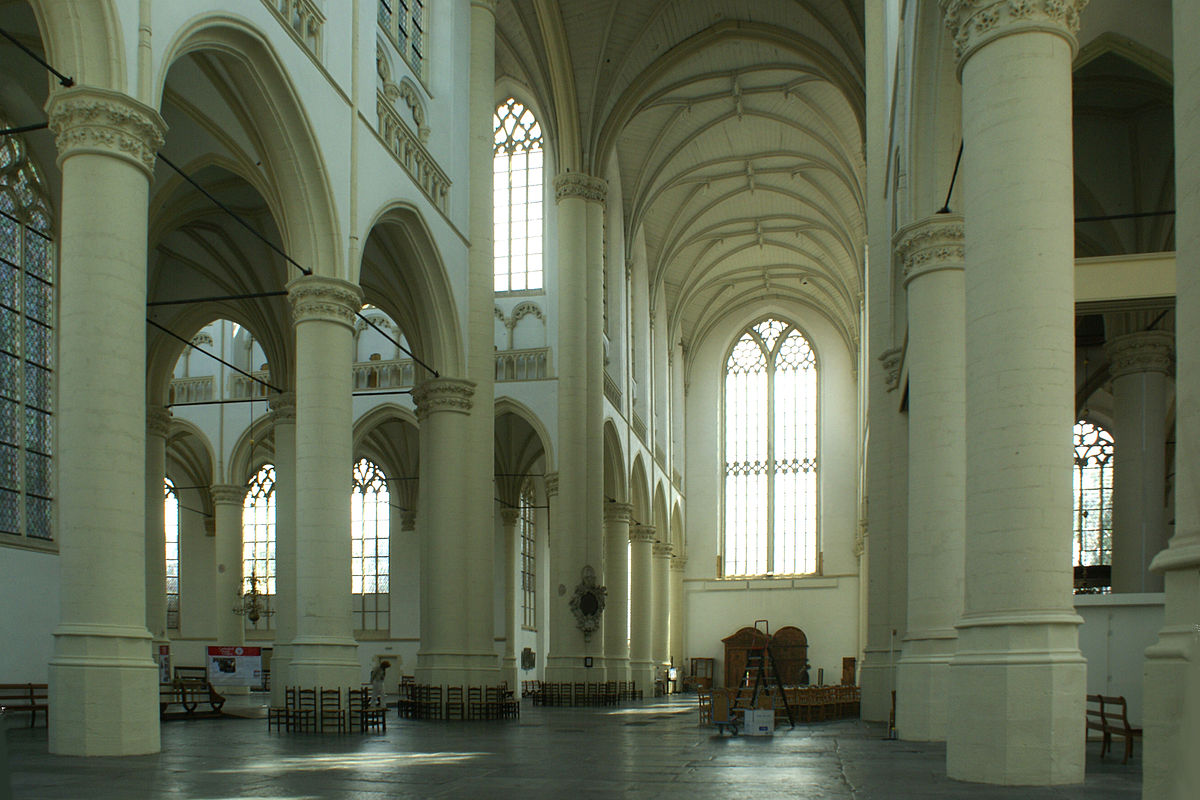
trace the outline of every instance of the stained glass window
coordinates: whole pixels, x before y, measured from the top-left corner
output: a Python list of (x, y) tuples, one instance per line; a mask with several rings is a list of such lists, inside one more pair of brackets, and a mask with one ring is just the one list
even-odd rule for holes
[(165, 502), (164, 516), (165, 524), (164, 536), (165, 544), (165, 581), (167, 628), (173, 630), (179, 630), (180, 595), (179, 588), (179, 502), (173, 482), (167, 477), (164, 484)]
[(262, 465), (249, 484), (243, 507), (243, 557), (242, 590), (244, 594), (258, 594), (263, 611), (256, 622), (249, 619), (249, 615), (244, 616), (247, 629), (272, 629), (273, 604), (276, 591), (276, 535), (275, 531), (276, 519), (275, 470), (272, 465)]
[[(41, 172), (29, 158), (23, 139), (19, 135), (0, 136), (0, 533), (46, 541), (52, 539), (53, 458), (55, 250), (52, 236), (51, 215)], [(7, 120), (0, 116), (0, 129), (9, 127)]]
[(523, 625), (526, 629), (535, 630), (537, 626), (536, 613), (536, 530), (534, 494), (532, 483), (527, 481), (522, 489), (519, 500), (519, 527), (521, 550), (521, 572)]
[(385, 473), (375, 464), (363, 457), (354, 466), (351, 508), (352, 518), (352, 554), (351, 570), (354, 616), (357, 630), (390, 630), (389, 544), (390, 540), (389, 493)]
[(1111, 565), (1112, 543), (1112, 488), (1114, 456), (1114, 439), (1106, 429), (1085, 420), (1079, 420), (1074, 427), (1074, 513), (1073, 564), (1077, 567)]
[(723, 576), (808, 574), (817, 570), (817, 369), (815, 355), (806, 337), (792, 324), (768, 317), (744, 331), (732, 349), (725, 368), (725, 464)]
[(541, 289), (543, 285), (542, 236), (543, 214), (543, 143), (542, 130), (532, 111), (512, 97), (497, 107), (494, 117), (494, 287), (497, 292)]

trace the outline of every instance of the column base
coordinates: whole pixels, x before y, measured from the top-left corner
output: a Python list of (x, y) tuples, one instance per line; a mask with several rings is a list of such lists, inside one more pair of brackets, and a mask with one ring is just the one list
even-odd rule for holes
[(638, 689), (642, 691), (645, 698), (652, 698), (654, 694), (654, 683), (656, 671), (656, 664), (650, 660), (641, 661), (630, 660), (630, 680), (635, 682)]
[(417, 665), (414, 672), (416, 683), (421, 685), (468, 686), (496, 686), (503, 680), (498, 657), (494, 652), (478, 653), (445, 652), (441, 653), (419, 652), (417, 658)]
[(517, 660), (515, 655), (506, 655), (501, 659), (500, 670), (500, 677), (502, 681), (506, 682), (509, 688), (515, 692), (519, 692), (520, 688), (520, 681), (518, 675)]
[(604, 658), (604, 669), (607, 681), (626, 681), (630, 680), (630, 663), (627, 657), (615, 656)]
[(290, 644), (291, 660), (288, 666), (288, 681), (290, 685), (303, 687), (344, 688), (359, 688), (363, 683), (362, 669), (357, 657), (357, 642), (340, 638), (307, 637), (303, 639), (297, 638)]
[(291, 683), (290, 670), (291, 657), (289, 645), (277, 645), (273, 649), (270, 668), (271, 672), (270, 679), (270, 704), (275, 707), (283, 707), (285, 703), (285, 691), (288, 686), (296, 684)]
[(878, 650), (865, 649), (858, 681), (861, 686), (861, 695), (860, 718), (866, 721), (888, 722), (891, 711), (891, 692), (895, 686), (895, 659), (899, 658), (899, 653), (891, 653), (888, 649)]
[(1086, 662), (1078, 648), (1078, 626), (1082, 619), (1072, 612), (1055, 612), (966, 617), (958, 626), (958, 648), (949, 665), (949, 704), (954, 710), (947, 728), (947, 775), (953, 779), (1001, 785), (1059, 785), (1084, 781), (1085, 749)]
[(948, 718), (947, 690), (949, 662), (956, 649), (956, 638), (954, 630), (946, 631), (927, 631), (906, 639), (901, 656), (896, 666), (896, 728), (898, 737), (903, 740), (936, 742), (945, 741)]
[(158, 688), (158, 668), (150, 653), (151, 635), (144, 626), (121, 626), (82, 624), (62, 624), (55, 631), (55, 654), (49, 664), (49, 689), (52, 700), (49, 711), (49, 751), (54, 754), (82, 756), (125, 756), (160, 752)]

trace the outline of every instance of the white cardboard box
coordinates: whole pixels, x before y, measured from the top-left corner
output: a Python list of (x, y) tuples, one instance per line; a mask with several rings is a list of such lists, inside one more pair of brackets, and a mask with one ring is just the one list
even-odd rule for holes
[(747, 709), (744, 713), (744, 727), (743, 734), (748, 735), (773, 736), (775, 716), (774, 709)]

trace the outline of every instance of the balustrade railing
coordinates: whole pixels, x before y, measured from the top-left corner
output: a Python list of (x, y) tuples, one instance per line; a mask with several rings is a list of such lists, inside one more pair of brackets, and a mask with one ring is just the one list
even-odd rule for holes
[(420, 141), (418, 136), (406, 125), (393, 105), (382, 93), (377, 93), (377, 109), (379, 132), (387, 148), (431, 202), (444, 213), (448, 211), (448, 197), (451, 181)]
[(501, 351), (496, 353), (496, 366), (495, 381), (500, 382), (506, 382), (544, 379), (549, 376), (549, 347), (528, 349)]
[(256, 380), (240, 374), (231, 374), (229, 378), (227, 399), (269, 398), (270, 391), (265, 384), (270, 382), (270, 371), (260, 370), (251, 373)]
[(270, 8), (281, 23), (291, 31), (302, 45), (315, 57), (320, 58), (322, 30), (325, 18), (314, 0), (263, 0), (264, 4)]
[(173, 379), (170, 385), (169, 398), (169, 403), (175, 404), (194, 403), (215, 400), (215, 380), (213, 376), (188, 377), (187, 378)]
[(622, 392), (610, 375), (605, 370), (604, 377), (604, 392), (606, 397), (614, 407), (619, 410), (621, 409)]
[(646, 423), (636, 411), (632, 411), (632, 426), (635, 433), (644, 443), (647, 437), (647, 428)]
[(412, 387), (415, 382), (415, 365), (412, 359), (358, 362), (353, 365), (353, 387), (356, 391), (361, 390), (405, 388)]

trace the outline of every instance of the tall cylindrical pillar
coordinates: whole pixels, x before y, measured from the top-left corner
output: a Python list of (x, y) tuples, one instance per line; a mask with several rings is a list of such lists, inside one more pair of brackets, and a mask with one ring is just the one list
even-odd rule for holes
[[(214, 521), (215, 580), (213, 609), (217, 642), (218, 646), (236, 646), (244, 643), (245, 620), (233, 610), (238, 607), (239, 596), (243, 594), (243, 516), (247, 487), (221, 484), (210, 487)], [(265, 592), (265, 585), (259, 584), (258, 591)]]
[(685, 674), (684, 628), (685, 613), (684, 608), (684, 577), (688, 557), (678, 554), (670, 560), (670, 631), (669, 660), (672, 666), (678, 669), (680, 677)]
[(61, 621), (55, 631), (55, 653), (50, 663), (49, 750), (60, 755), (130, 755), (156, 752), (160, 749), (156, 667), (146, 624), (145, 537), (145, 447), (147, 200), (157, 149), (163, 144), (166, 126), (156, 111), (119, 92), (79, 86), (53, 92), (46, 108), (55, 138), (62, 175), (58, 320), (57, 421), (59, 442), (69, 443), (71, 457), (58, 460), (58, 527)]
[(169, 410), (160, 406), (148, 405), (146, 413), (145, 530), (146, 572), (146, 613), (147, 627), (156, 645), (167, 643), (166, 573), (165, 556), (165, 510), (166, 442), (172, 416)]
[(651, 651), (654, 668), (657, 674), (661, 675), (669, 662), (670, 622), (670, 563), (673, 553), (672, 544), (665, 542), (655, 542), (652, 546), (652, 597), (652, 642)]
[(518, 544), (519, 536), (518, 527), (521, 517), (521, 510), (514, 508), (501, 508), (500, 513), (504, 546), (504, 583), (502, 589), (504, 593), (504, 627), (505, 643), (504, 654), (501, 664), (501, 675), (511, 688), (518, 686), (515, 641), (518, 625), (516, 619), (518, 590), (522, 588), (518, 581), (519, 572), (517, 555), (519, 551)]
[(1166, 521), (1166, 380), (1170, 370), (1174, 335), (1164, 331), (1141, 331), (1112, 337), (1107, 344), (1114, 399), (1114, 427), (1112, 579), (1112, 592), (1160, 592), (1163, 588), (1162, 576), (1149, 570), (1152, 559), (1167, 546), (1168, 532)]
[(1152, 569), (1163, 574), (1165, 598), (1164, 622), (1157, 643), (1146, 651), (1144, 695), (1144, 728), (1143, 799), (1148, 800), (1184, 800), (1193, 796), (1200, 781), (1200, 759), (1195, 758), (1195, 742), (1200, 740), (1200, 639), (1196, 631), (1196, 609), (1200, 607), (1200, 268), (1200, 132), (1200, 23), (1200, 0), (1173, 0), (1173, 41), (1176, 201), (1176, 383), (1175, 531), (1168, 548), (1154, 558)]
[(355, 314), (362, 306), (362, 291), (354, 284), (327, 276), (309, 275), (293, 279), (286, 287), (293, 314), (296, 350), (295, 513), (296, 632), (290, 647), (289, 681), (298, 686), (349, 687), (362, 682), (351, 615), (350, 572), (351, 529), (349, 484), (352, 470), (352, 346)]
[(963, 221), (960, 216), (947, 214), (927, 218), (903, 229), (896, 235), (896, 252), (903, 265), (908, 307), (908, 572), (907, 629), (897, 666), (896, 725), (899, 738), (915, 741), (944, 741), (949, 711), (946, 694), (947, 672), (955, 647), (955, 625), (962, 610), (965, 512), (965, 382), (963, 253)]
[(284, 705), (286, 687), (296, 685), (291, 680), (289, 669), (291, 661), (290, 646), (296, 634), (296, 597), (297, 593), (295, 505), (296, 491), (295, 468), (295, 392), (284, 392), (272, 395), (269, 402), (272, 413), (275, 467), (275, 479), (276, 595), (274, 599), (274, 617), (275, 641), (270, 666), (271, 702), (276, 707)]
[(630, 623), (629, 628), (631, 677), (643, 691), (652, 691), (655, 672), (652, 649), (653, 643), (653, 582), (652, 551), (655, 538), (655, 527), (646, 525), (633, 525), (630, 530)]
[(1084, 768), (1085, 662), (1078, 648), (1079, 617), (1073, 607), (1070, 549), (1071, 475), (1068, 466), (1074, 412), (1074, 243), (1071, 70), (1081, 0), (1039, 4), (989, 0), (942, 0), (958, 53), (963, 90), (964, 204), (966, 211), (966, 388), (967, 407), (965, 593), (957, 650), (950, 664), (947, 770), (951, 778), (998, 784), (1062, 784), (1082, 781)]
[(630, 661), (628, 620), (629, 610), (629, 535), (632, 506), (626, 503), (611, 502), (604, 505), (605, 541), (604, 582), (607, 589), (604, 625), (605, 661), (609, 680), (628, 680)]

